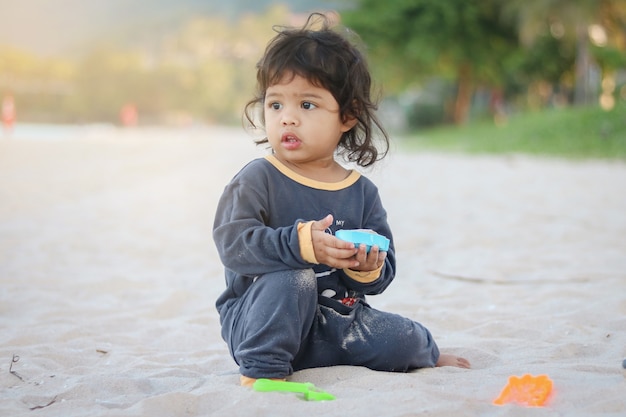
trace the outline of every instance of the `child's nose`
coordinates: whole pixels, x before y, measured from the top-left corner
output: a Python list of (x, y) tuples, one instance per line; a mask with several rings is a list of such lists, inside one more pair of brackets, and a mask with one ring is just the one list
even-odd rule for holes
[(286, 108), (285, 108), (282, 113), (281, 121), (283, 125), (296, 125), (298, 122), (297, 116), (293, 110)]

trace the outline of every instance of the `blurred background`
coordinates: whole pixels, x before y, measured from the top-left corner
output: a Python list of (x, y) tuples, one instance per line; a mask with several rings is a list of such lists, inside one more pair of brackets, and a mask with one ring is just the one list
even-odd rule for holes
[[(626, 156), (626, 0), (354, 0), (277, 2), (269, 0), (109, 0), (101, 3), (78, 0), (0, 0), (0, 97), (3, 101), (3, 119), (19, 123), (147, 125), (184, 126), (202, 124), (240, 124), (243, 104), (252, 96), (255, 82), (255, 64), (273, 33), (272, 25), (301, 25), (311, 11), (334, 11), (343, 23), (361, 36), (382, 96), (381, 114), (390, 130), (408, 134), (444, 126), (452, 129), (475, 124), (504, 127), (523, 115), (534, 114), (521, 125), (562, 124), (570, 137), (581, 130), (571, 125), (574, 119), (598, 124), (590, 134), (612, 144), (607, 154)], [(450, 134), (433, 129), (433, 141), (445, 142)], [(561, 110), (548, 121), (535, 116), (556, 109)]]

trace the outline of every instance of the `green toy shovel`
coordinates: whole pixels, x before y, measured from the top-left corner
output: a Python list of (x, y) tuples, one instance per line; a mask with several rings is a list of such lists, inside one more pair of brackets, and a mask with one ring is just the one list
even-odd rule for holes
[(332, 394), (322, 391), (317, 388), (311, 383), (303, 383), (266, 379), (260, 378), (253, 385), (253, 390), (260, 392), (268, 392), (272, 391), (285, 392), (289, 392), (303, 394), (305, 400), (310, 401), (325, 401), (334, 400), (335, 398)]

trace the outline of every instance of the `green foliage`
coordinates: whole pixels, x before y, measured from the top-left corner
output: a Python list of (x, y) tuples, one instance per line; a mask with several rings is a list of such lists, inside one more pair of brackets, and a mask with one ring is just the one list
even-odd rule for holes
[(604, 111), (598, 107), (569, 108), (546, 110), (512, 116), (504, 126), (497, 126), (490, 122), (481, 122), (469, 124), (463, 127), (443, 127), (422, 131), (403, 140), (402, 145), (405, 149), (419, 150), (427, 149), (444, 151), (497, 154), (512, 154), (516, 153), (571, 158), (604, 158), (626, 160), (626, 103), (622, 102), (611, 111)]
[(558, 84), (563, 80), (563, 76), (573, 67), (576, 57), (576, 53), (574, 45), (563, 41), (548, 34), (545, 34), (537, 38), (531, 48), (527, 48), (515, 72), (518, 77), (525, 79), (524, 85), (536, 80), (544, 80), (554, 85)]
[(599, 87), (589, 85), (590, 79), (581, 75), (589, 73), (592, 62), (577, 56), (589, 52), (587, 30), (591, 24), (600, 25), (606, 32), (606, 44), (590, 49), (602, 70), (611, 72), (625, 67), (626, 45), (626, 3), (622, 0), (398, 0), (391, 2), (382, 2), (374, 0), (353, 0), (356, 7), (344, 14), (344, 22), (358, 32), (370, 47), (372, 66), (389, 92), (400, 94), (408, 88), (416, 89), (425, 88), (425, 80), (431, 80), (435, 76), (454, 82), (458, 86), (456, 104), (446, 108), (454, 110), (454, 115), (443, 119), (459, 121), (467, 120), (459, 112), (468, 110), (470, 94), (478, 88), (505, 91), (507, 102), (530, 107), (544, 106), (551, 101), (546, 95), (546, 90), (560, 94), (559, 99), (575, 97), (594, 98), (587, 96)]
[(593, 55), (595, 59), (603, 70), (608, 71), (613, 71), (620, 68), (626, 68), (626, 53), (623, 51), (615, 47), (607, 46), (603, 47), (593, 46), (591, 49)]
[(517, 44), (517, 35), (513, 27), (502, 22), (499, 17), (500, 0), (446, 0), (397, 0), (392, 4), (375, 0), (359, 0), (357, 9), (343, 12), (345, 24), (359, 33), (370, 48), (374, 66), (380, 68), (386, 83), (392, 77), (401, 77), (403, 81), (394, 84), (401, 88), (437, 73), (441, 76), (452, 78), (456, 77), (458, 67), (464, 63), (470, 63), (474, 69), (474, 82), (499, 82), (502, 67), (511, 52), (515, 51)]
[[(527, 56), (516, 71), (531, 81), (547, 81), (556, 89), (568, 88), (575, 91), (574, 101), (581, 104), (593, 100), (590, 92), (598, 89), (598, 85), (592, 86), (587, 75), (593, 65), (598, 64), (603, 72), (602, 78), (620, 68), (626, 67), (625, 59), (626, 53), (626, 2), (622, 0), (501, 0), (504, 2), (503, 15), (507, 20), (516, 25)], [(591, 36), (591, 28), (595, 28), (596, 36)]]
[(500, 19), (502, 0), (396, 0), (391, 8), (389, 3), (375, 0), (356, 0), (359, 8), (343, 13), (345, 23), (362, 35), (366, 43), (371, 45), (373, 65), (388, 86), (397, 92), (435, 74), (458, 83), (455, 104), (446, 108), (450, 113), (449, 119), (462, 124), (468, 117), (472, 92), (480, 84), (503, 85), (506, 65), (516, 55), (518, 40), (515, 28), (505, 23)]

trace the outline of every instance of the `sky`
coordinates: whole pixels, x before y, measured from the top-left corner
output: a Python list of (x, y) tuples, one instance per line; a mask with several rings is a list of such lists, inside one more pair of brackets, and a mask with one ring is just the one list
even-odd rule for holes
[[(116, 32), (129, 30), (148, 25), (172, 23), (195, 14), (207, 14), (218, 13), (225, 16), (234, 16), (243, 11), (260, 11), (278, 0), (0, 0), (0, 44), (7, 44), (43, 55), (51, 55), (60, 54), (81, 46), (94, 39), (105, 36), (115, 36)], [(293, 11), (302, 11), (328, 6), (331, 2), (327, 0), (291, 0), (286, 2)]]

